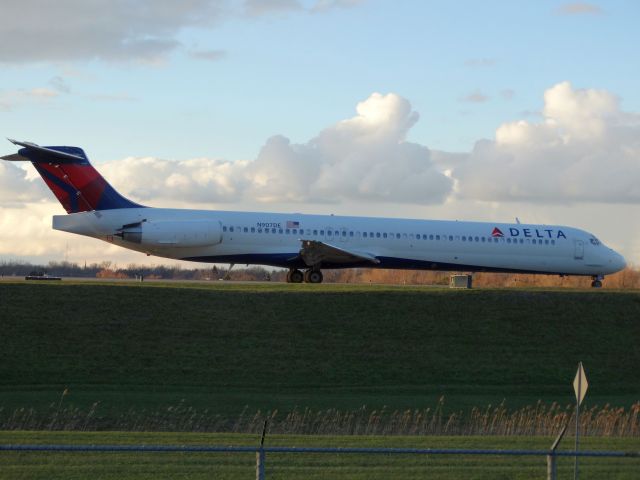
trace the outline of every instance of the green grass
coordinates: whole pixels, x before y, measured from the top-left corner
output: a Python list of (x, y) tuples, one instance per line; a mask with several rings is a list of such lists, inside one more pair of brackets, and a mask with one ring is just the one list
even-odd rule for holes
[[(460, 291), (422, 287), (326, 285), (165, 283), (73, 283), (37, 284), (3, 281), (0, 290), (0, 420), (20, 407), (50, 414), (60, 407), (87, 411), (96, 403), (94, 419), (101, 428), (126, 428), (133, 417), (160, 413), (177, 404), (234, 420), (247, 405), (249, 412), (277, 409), (281, 413), (297, 408), (354, 410), (364, 406), (386, 410), (434, 407), (443, 394), (448, 412), (506, 402), (509, 409), (534, 404), (539, 399), (567, 404), (573, 402), (572, 382), (578, 361), (583, 361), (589, 381), (586, 405), (609, 403), (627, 407), (640, 399), (640, 321), (640, 292), (634, 291), (529, 290), (482, 290)], [(66, 387), (70, 394), (60, 397)]]
[[(246, 479), (255, 476), (255, 453), (230, 454), (214, 453), (86, 453), (0, 452), (0, 479), (164, 479), (187, 478)], [(545, 479), (546, 457), (464, 456), (450, 456), (322, 454), (266, 454), (266, 474), (269, 479), (325, 478), (340, 479), (434, 478), (443, 480), (456, 479)], [(553, 438), (539, 437), (427, 437), (299, 436), (269, 435), (266, 440), (267, 446), (439, 448), (494, 449), (527, 449), (544, 450), (549, 448)], [(0, 444), (83, 444), (192, 445), (255, 446), (260, 442), (257, 435), (172, 433), (72, 432), (0, 432)], [(636, 479), (640, 466), (640, 458), (608, 459), (584, 459), (580, 460), (580, 479)], [(581, 450), (640, 451), (640, 439), (598, 438), (583, 438)], [(559, 462), (559, 478), (569, 478), (573, 470), (573, 458), (561, 458)], [(565, 439), (559, 450), (572, 450), (572, 443)]]

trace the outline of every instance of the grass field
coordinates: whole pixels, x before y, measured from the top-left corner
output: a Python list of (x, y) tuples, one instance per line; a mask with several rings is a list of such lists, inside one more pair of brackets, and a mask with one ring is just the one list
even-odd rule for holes
[[(50, 418), (63, 409), (69, 416), (80, 415), (75, 428), (192, 429), (204, 413), (215, 415), (230, 428), (243, 410), (249, 415), (277, 409), (280, 415), (297, 409), (380, 410), (433, 409), (443, 395), (446, 412), (503, 403), (511, 410), (539, 401), (569, 404), (573, 401), (572, 383), (578, 361), (584, 361), (589, 383), (586, 405), (608, 404), (627, 407), (640, 400), (640, 292), (634, 291), (527, 290), (482, 290), (460, 291), (423, 287), (406, 287), (330, 285), (155, 283), (73, 283), (37, 284), (3, 281), (0, 286), (0, 421), (14, 429), (24, 425), (24, 419)], [(192, 423), (170, 423), (176, 411)], [(34, 420), (33, 426), (47, 428)]]
[[(245, 479), (255, 477), (255, 453), (86, 453), (0, 452), (0, 479), (75, 479), (98, 478), (102, 480), (119, 479)], [(546, 457), (462, 456), (446, 456), (330, 454), (269, 454), (266, 458), (266, 476), (270, 479), (386, 479), (390, 478), (455, 480), (460, 479), (545, 479)], [(548, 449), (553, 439), (542, 437), (428, 437), (288, 436), (267, 436), (267, 446), (440, 448), (493, 449)], [(231, 434), (83, 432), (0, 432), (0, 444), (108, 444), (257, 446), (258, 436)], [(582, 458), (580, 462), (580, 479), (597, 479), (636, 480), (640, 466), (640, 458), (605, 459)], [(640, 451), (640, 439), (584, 438), (582, 444), (582, 450)], [(559, 478), (572, 478), (573, 458), (562, 458), (558, 460)], [(566, 439), (559, 450), (571, 449), (572, 443)]]

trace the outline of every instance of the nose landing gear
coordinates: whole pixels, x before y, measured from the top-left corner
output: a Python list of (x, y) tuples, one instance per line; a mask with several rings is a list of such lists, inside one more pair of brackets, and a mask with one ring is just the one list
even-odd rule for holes
[(604, 276), (602, 275), (594, 275), (592, 278), (591, 288), (601, 288), (602, 286), (602, 281), (604, 278)]

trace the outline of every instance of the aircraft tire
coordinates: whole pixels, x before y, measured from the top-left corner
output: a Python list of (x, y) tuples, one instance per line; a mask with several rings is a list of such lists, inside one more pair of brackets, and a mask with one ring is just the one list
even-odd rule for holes
[(318, 283), (322, 283), (323, 279), (323, 275), (321, 271), (319, 270), (307, 270), (304, 275), (305, 282), (317, 284)]
[(594, 280), (593, 282), (592, 280), (591, 287), (594, 288), (601, 288), (602, 286), (602, 282), (599, 280)]
[(290, 283), (302, 283), (304, 278), (303, 274), (300, 270), (294, 269), (296, 270), (290, 270), (287, 274), (287, 282)]

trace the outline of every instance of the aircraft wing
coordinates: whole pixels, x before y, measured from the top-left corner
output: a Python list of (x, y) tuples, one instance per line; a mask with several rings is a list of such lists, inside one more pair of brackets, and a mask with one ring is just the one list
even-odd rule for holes
[(302, 246), (299, 255), (308, 266), (318, 265), (324, 262), (335, 264), (349, 264), (367, 262), (374, 264), (379, 264), (380, 262), (376, 257), (368, 253), (350, 250), (325, 243), (320, 241), (312, 240), (302, 240)]

